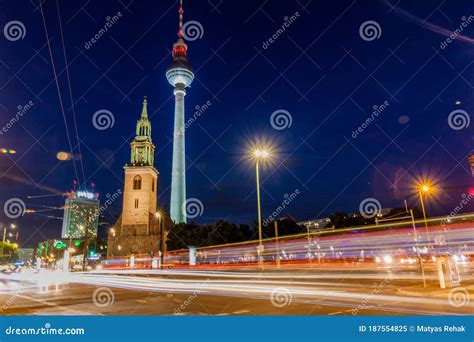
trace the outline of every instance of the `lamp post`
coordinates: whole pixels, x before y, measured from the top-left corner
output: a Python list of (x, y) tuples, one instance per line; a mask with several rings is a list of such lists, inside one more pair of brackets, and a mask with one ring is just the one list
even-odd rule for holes
[(160, 232), (160, 242), (159, 246), (160, 260), (160, 269), (163, 269), (164, 256), (163, 245), (163, 231), (162, 216), (163, 216), (158, 210), (155, 214), (155, 217), (158, 219)]
[(427, 234), (428, 243), (430, 242), (430, 238), (428, 229), (427, 218), (424, 202), (423, 196), (426, 194), (430, 193), (432, 191), (432, 187), (430, 185), (426, 184), (422, 184), (419, 188), (418, 192), (422, 209), (424, 220), (425, 229)]
[(264, 149), (256, 149), (254, 152), (255, 163), (256, 167), (256, 180), (257, 200), (258, 222), (259, 244), (257, 248), (257, 252), (259, 256), (259, 263), (263, 265), (262, 252), (263, 254), (262, 233), (261, 207), (260, 192), (260, 187), (259, 170), (260, 162), (263, 161), (269, 157), (269, 152)]
[(259, 168), (261, 159), (262, 160), (264, 160), (269, 157), (269, 154), (267, 150), (258, 149), (254, 151), (254, 155), (256, 164), (256, 181), (257, 199), (258, 221), (259, 241), (259, 245), (262, 245), (262, 232), (261, 211), (260, 189)]
[(88, 244), (89, 243), (88, 236), (88, 225), (85, 226), (85, 228), (82, 224), (80, 227), (81, 230), (85, 230), (84, 235), (83, 257), (83, 272), (86, 272), (87, 270), (87, 256), (89, 247)]
[[(6, 240), (7, 227), (5, 224), (3, 227), (3, 236), (2, 243), (1, 252), (0, 256), (3, 258), (4, 251), (4, 247)], [(14, 224), (10, 224), (10, 228), (13, 229), (17, 228), (16, 227), (16, 225)]]
[(112, 235), (112, 244), (111, 253), (111, 257), (112, 259), (114, 255), (115, 243), (115, 235), (116, 233), (114, 228), (112, 228), (111, 227), (110, 232)]
[(277, 268), (280, 268), (280, 254), (279, 245), (278, 228), (278, 224), (276, 220), (275, 219), (274, 224), (275, 237), (276, 247), (276, 260)]
[(420, 267), (422, 274), (423, 285), (426, 289), (426, 282), (424, 268), (423, 262), (422, 258), (420, 254), (420, 250), (418, 244), (418, 238), (417, 234), (416, 227), (413, 210), (411, 208), (410, 211), (410, 215), (412, 223), (413, 228), (414, 236), (415, 247), (417, 251), (417, 255)]

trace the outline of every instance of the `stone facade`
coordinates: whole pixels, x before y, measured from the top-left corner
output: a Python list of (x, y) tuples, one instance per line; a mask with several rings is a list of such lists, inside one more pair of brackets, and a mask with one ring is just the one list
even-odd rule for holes
[[(149, 225), (123, 225), (121, 217), (116, 223), (109, 233), (108, 238), (108, 245), (107, 254), (108, 258), (119, 257), (126, 257), (135, 254), (142, 254), (153, 255), (157, 254), (160, 249), (160, 240), (161, 236), (160, 231), (159, 222), (153, 215), (149, 215)], [(166, 224), (163, 224), (164, 235), (163, 238), (163, 248), (166, 252), (166, 235), (167, 233)], [(148, 234), (148, 229), (150, 230)]]

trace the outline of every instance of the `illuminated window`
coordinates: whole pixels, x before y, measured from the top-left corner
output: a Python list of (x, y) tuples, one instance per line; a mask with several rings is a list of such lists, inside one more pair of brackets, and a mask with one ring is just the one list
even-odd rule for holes
[(141, 178), (140, 176), (136, 176), (133, 180), (133, 189), (136, 190), (142, 189), (141, 188)]
[(134, 207), (137, 208), (138, 208), (139, 202), (138, 198), (137, 200), (136, 198), (135, 201)]

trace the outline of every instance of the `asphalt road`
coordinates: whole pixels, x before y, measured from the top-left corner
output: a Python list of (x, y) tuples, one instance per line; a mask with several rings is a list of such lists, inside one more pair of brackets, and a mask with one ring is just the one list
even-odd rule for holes
[(349, 273), (335, 269), (331, 271), (311, 270), (290, 270), (261, 272), (253, 271), (191, 271), (187, 270), (159, 271), (123, 271), (62, 274), (46, 272), (41, 275), (1, 275), (0, 280), (0, 314), (5, 315), (295, 315), (416, 315), (471, 314), (474, 310), (474, 282), (463, 282), (462, 288), (442, 290), (437, 286), (434, 275), (428, 273), (428, 288), (423, 288), (417, 272), (375, 272)]

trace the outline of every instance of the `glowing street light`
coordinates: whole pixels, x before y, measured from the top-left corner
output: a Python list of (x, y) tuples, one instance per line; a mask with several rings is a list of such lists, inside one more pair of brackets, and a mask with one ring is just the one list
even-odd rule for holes
[(254, 151), (254, 154), (256, 158), (268, 158), (269, 154), (270, 153), (266, 150), (262, 150), (258, 149)]
[(1, 154), (16, 154), (16, 151), (12, 149), (1, 148), (0, 151)]
[(425, 227), (427, 235), (428, 241), (430, 241), (429, 233), (428, 228), (427, 221), (427, 217), (424, 202), (424, 197), (433, 192), (433, 188), (430, 184), (424, 183), (419, 186), (419, 188), (418, 192), (422, 209), (422, 213), (423, 213)]
[(427, 224), (427, 218), (424, 203), (423, 197), (426, 193), (426, 196), (431, 190), (431, 186), (427, 184), (422, 184), (419, 188), (419, 195), (422, 209), (424, 217), (425, 223), (425, 227)]

